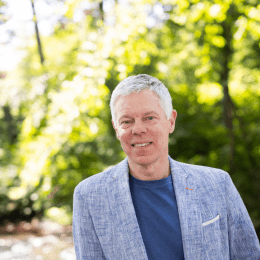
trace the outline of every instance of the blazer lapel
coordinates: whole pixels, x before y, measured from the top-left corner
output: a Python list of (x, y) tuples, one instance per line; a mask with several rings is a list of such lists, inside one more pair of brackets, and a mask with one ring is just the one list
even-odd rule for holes
[(186, 169), (185, 165), (175, 161), (169, 156), (170, 165), (171, 169), (171, 173), (173, 177), (173, 181), (179, 214), (182, 235), (183, 245), (185, 260), (204, 259), (203, 252), (202, 229), (202, 222), (200, 206), (200, 201), (197, 186), (190, 173), (188, 169)]
[(110, 195), (109, 200), (111, 206), (114, 223), (116, 230), (116, 234), (119, 238), (121, 242), (120, 249), (123, 251), (119, 254), (125, 257), (123, 259), (136, 260), (148, 260), (145, 247), (143, 241), (138, 223), (135, 212), (132, 200), (129, 186), (128, 163), (127, 158), (120, 163), (116, 166), (112, 174), (107, 186), (107, 190)]

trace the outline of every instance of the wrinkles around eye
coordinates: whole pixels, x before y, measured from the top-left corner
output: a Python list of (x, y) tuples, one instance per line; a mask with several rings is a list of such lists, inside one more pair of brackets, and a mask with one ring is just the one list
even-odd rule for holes
[[(135, 122), (131, 120), (126, 120), (128, 121), (123, 121), (119, 124), (122, 126), (128, 126), (133, 123)], [(150, 117), (146, 117), (143, 121), (154, 121), (155, 117), (153, 116), (148, 116)]]

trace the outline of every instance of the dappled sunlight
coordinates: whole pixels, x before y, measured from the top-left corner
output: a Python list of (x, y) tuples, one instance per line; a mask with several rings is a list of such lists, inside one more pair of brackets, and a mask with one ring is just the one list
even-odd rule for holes
[[(242, 1), (199, 1), (176, 0), (173, 4), (168, 1), (104, 1), (103, 9), (101, 3), (76, 0), (55, 1), (49, 5), (59, 5), (55, 13), (47, 18), (46, 0), (40, 0), (38, 7), (35, 1), (43, 52), (45, 59), (44, 64), (39, 60), (38, 44), (34, 32), (22, 35), (22, 31), (4, 39), (20, 37), (27, 38), (20, 47), (25, 53), (23, 59), (13, 71), (0, 71), (0, 176), (1, 222), (10, 230), (6, 233), (14, 235), (20, 227), (12, 222), (24, 220), (31, 233), (35, 229), (31, 219), (38, 219), (37, 225), (41, 223), (40, 217), (47, 217), (48, 221), (61, 221), (56, 225), (66, 233), (64, 228), (71, 224), (73, 192), (79, 182), (117, 163), (126, 157), (112, 127), (109, 104), (111, 93), (119, 82), (130, 75), (147, 74), (154, 76), (161, 80), (169, 90), (172, 97), (174, 109), (178, 112), (176, 127), (169, 144), (169, 153), (174, 159), (189, 163), (206, 165), (230, 171), (233, 179), (241, 185), (241, 193), (255, 222), (259, 224), (260, 214), (257, 199), (260, 190), (259, 163), (259, 145), (260, 65), (259, 61), (260, 45), (260, 6), (252, 3), (246, 4)], [(44, 238), (37, 242), (35, 237), (28, 241), (31, 252), (38, 249), (45, 257), (53, 249)], [(57, 259), (69, 259), (69, 252), (65, 252), (63, 257), (57, 253)], [(40, 17), (41, 7), (45, 8), (44, 15)], [(65, 246), (72, 247), (72, 241), (70, 240)], [(28, 24), (34, 25), (29, 15)], [(64, 242), (60, 235), (58, 244)], [(43, 229), (48, 230), (46, 222)], [(0, 245), (6, 243), (0, 239)], [(224, 86), (229, 91), (224, 93)], [(69, 232), (69, 239), (73, 235)], [(227, 118), (232, 120), (227, 123)]]
[(13, 187), (8, 191), (8, 195), (10, 199), (15, 200), (19, 199), (25, 196), (27, 192), (27, 191), (26, 187)]
[(206, 83), (199, 85), (197, 88), (198, 98), (198, 102), (201, 103), (206, 103), (210, 105), (212, 105), (223, 98), (222, 86), (219, 84), (207, 83)]
[(46, 212), (46, 216), (50, 219), (54, 221), (57, 221), (57, 219), (59, 223), (63, 225), (67, 225), (70, 224), (71, 220), (71, 218), (67, 215), (67, 211), (63, 208), (51, 207)]

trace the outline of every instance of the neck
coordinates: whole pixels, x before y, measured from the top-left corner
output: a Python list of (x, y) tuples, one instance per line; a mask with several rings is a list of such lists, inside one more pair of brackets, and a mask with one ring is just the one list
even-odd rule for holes
[(137, 164), (130, 160), (128, 160), (130, 172), (131, 175), (136, 178), (142, 180), (146, 181), (159, 180), (165, 178), (169, 176), (171, 171), (168, 156), (167, 157), (167, 158), (162, 161), (158, 161), (154, 163), (142, 165)]

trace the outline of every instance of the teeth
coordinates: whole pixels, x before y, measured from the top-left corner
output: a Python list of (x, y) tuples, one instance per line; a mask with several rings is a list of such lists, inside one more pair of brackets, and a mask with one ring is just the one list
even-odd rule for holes
[(138, 146), (136, 147), (145, 146), (151, 143), (145, 143), (143, 144), (136, 144), (134, 145), (135, 147)]

